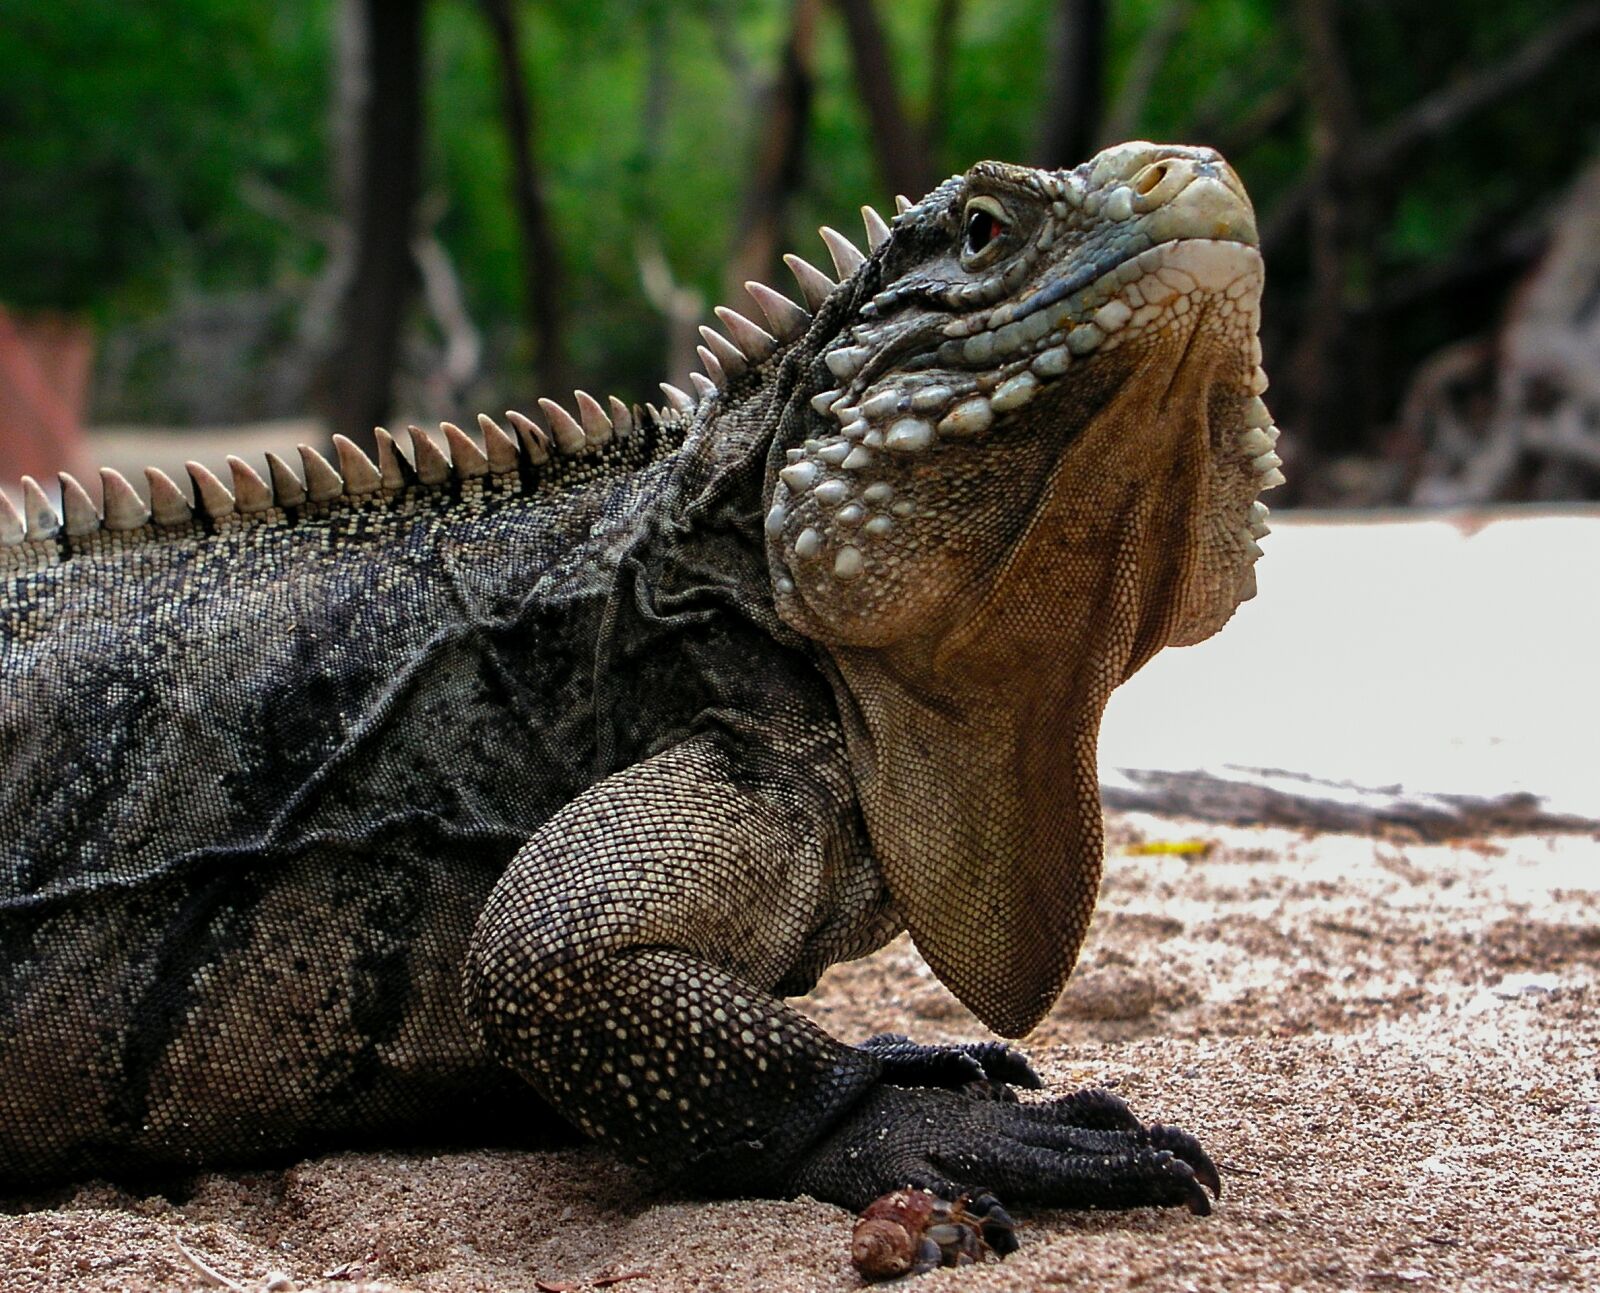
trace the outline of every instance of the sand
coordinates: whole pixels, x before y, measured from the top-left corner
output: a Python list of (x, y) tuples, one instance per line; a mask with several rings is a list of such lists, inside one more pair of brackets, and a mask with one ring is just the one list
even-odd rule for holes
[[(1221, 1165), (1225, 1193), (1211, 1218), (1154, 1210), (1093, 1214), (1023, 1209), (1023, 1249), (1006, 1262), (921, 1277), (919, 1289), (1546, 1288), (1600, 1283), (1600, 1047), (1600, 840), (1583, 836), (1484, 839), (1453, 845), (1215, 826), (1139, 815), (1115, 819), (1101, 905), (1076, 978), (1027, 1047), (1052, 1087), (1113, 1086), (1141, 1113), (1198, 1133)], [(0, 1287), (13, 1291), (214, 1288), (181, 1255), (179, 1242), (238, 1286), (312, 1289), (529, 1290), (631, 1274), (620, 1290), (859, 1289), (847, 1260), (850, 1215), (814, 1200), (705, 1202), (677, 1196), (597, 1150), (341, 1153), (276, 1170), (199, 1175), (179, 1198), (138, 1195), (100, 1182), (9, 1205), (0, 1222)], [(866, 961), (833, 969), (803, 1008), (845, 1038), (893, 1028), (933, 1041), (985, 1036), (902, 939)], [(1174, 842), (1205, 842), (1206, 855), (1139, 851)]]

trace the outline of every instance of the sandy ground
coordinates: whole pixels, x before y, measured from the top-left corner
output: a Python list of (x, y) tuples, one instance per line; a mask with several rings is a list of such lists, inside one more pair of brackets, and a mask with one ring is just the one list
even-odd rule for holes
[[(1113, 1086), (1141, 1113), (1198, 1133), (1222, 1166), (1226, 1191), (1211, 1218), (1147, 1210), (1113, 1215), (1026, 1211), (1022, 1251), (1004, 1263), (923, 1277), (922, 1289), (1554, 1288), (1600, 1286), (1600, 836), (1498, 837), (1427, 846), (1402, 837), (1322, 835), (1135, 815), (1114, 817), (1101, 906), (1077, 975), (1028, 1047), (1052, 1087)], [(1594, 810), (1599, 775), (1593, 658), (1600, 519), (1590, 515), (1494, 522), (1287, 527), (1262, 570), (1263, 593), (1214, 644), (1164, 656), (1119, 697), (1105, 735), (1106, 766), (1187, 767), (1239, 761), (1435, 789), (1547, 791), (1564, 811)], [(851, 1217), (816, 1201), (707, 1203), (676, 1197), (593, 1149), (536, 1152), (339, 1154), (268, 1172), (202, 1174), (178, 1197), (136, 1195), (101, 1183), (8, 1203), (0, 1222), (0, 1289), (204, 1289), (179, 1243), (243, 1288), (260, 1289), (279, 1271), (301, 1289), (532, 1290), (637, 1274), (621, 1290), (858, 1289), (846, 1257)], [(984, 1036), (902, 940), (866, 961), (833, 969), (803, 1007), (844, 1038), (894, 1028), (934, 1042)]]
[[(923, 1277), (924, 1289), (1539, 1288), (1600, 1282), (1600, 1081), (1595, 1014), (1600, 998), (1600, 844), (1591, 838), (1509, 839), (1447, 847), (1353, 837), (1320, 837), (1135, 817), (1117, 820), (1101, 907), (1078, 975), (1029, 1048), (1052, 1086), (1112, 1085), (1140, 1111), (1200, 1133), (1223, 1168), (1225, 1194), (1211, 1218), (1148, 1210), (1114, 1215), (1027, 1211), (1022, 1252), (1002, 1264)], [(269, 1271), (285, 1271), (300, 1288), (348, 1289), (362, 1277), (401, 1290), (516, 1290), (638, 1272), (623, 1290), (834, 1290), (860, 1287), (847, 1261), (849, 1215), (813, 1201), (704, 1203), (672, 1197), (597, 1151), (337, 1154), (277, 1171), (199, 1176), (182, 1202), (92, 1184), (0, 1221), (0, 1270), (7, 1290), (205, 1288), (177, 1250), (178, 1240), (244, 1287), (261, 1288)], [(805, 1008), (844, 1037), (894, 1027), (933, 1041), (977, 1037), (983, 1031), (936, 983), (909, 945), (898, 942), (871, 959), (832, 970)], [(1186, 839), (1211, 843), (1205, 857), (1126, 851)]]

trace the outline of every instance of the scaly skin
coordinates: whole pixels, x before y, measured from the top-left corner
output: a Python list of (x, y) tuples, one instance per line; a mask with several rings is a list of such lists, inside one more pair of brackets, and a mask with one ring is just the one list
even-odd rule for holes
[(1232, 171), (1208, 151), (1130, 143), (1060, 174), (984, 162), (870, 233), (871, 256), (835, 242), (839, 285), (800, 264), (803, 306), (757, 288), (773, 334), (734, 314), (708, 340), (700, 398), (669, 389), (667, 410), (546, 406), (550, 433), (515, 417), (516, 440), (485, 419), (485, 452), (449, 427), (450, 459), (421, 437), (408, 463), (382, 433), (376, 465), (342, 442), (341, 475), (308, 451), (304, 481), (275, 461), (268, 482), (236, 463), (232, 490), (196, 471), (196, 509), (156, 474), (149, 510), (109, 472), (103, 514), (68, 480), (63, 522), (30, 484), (25, 518), (0, 507), (0, 840), (0, 1182), (14, 1188), (67, 1177), (268, 1158), (358, 1139), (535, 1136), (566, 1123), (705, 1192), (811, 1193), (852, 1206), (910, 1184), (956, 1199), (1009, 1235), (1001, 1202), (1202, 1207), (1216, 1172), (1192, 1136), (1139, 1122), (1103, 1092), (1018, 1104), (1008, 1084), (1037, 1084), (1024, 1059), (1001, 1044), (934, 1050), (894, 1037), (848, 1046), (784, 1005), (831, 963), (875, 949), (905, 926), (949, 988), (1000, 1033), (1020, 1036), (1045, 1013), (1070, 971), (1094, 901), (1101, 848), (1093, 743), (1106, 696), (1160, 647), (1207, 637), (1250, 593), (1264, 514), (1254, 495), (1278, 480), (1254, 337), (1261, 271), (1249, 205)]

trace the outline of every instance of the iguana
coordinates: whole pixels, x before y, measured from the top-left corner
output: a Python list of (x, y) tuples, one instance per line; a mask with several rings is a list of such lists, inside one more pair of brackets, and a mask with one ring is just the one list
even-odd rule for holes
[(531, 1136), (566, 1124), (704, 1193), (808, 1194), (854, 1207), (911, 1184), (1003, 1217), (1000, 1200), (1088, 1206), (1206, 1205), (1217, 1172), (1192, 1135), (1137, 1120), (1103, 1091), (1021, 1102), (1010, 1088), (1039, 1084), (1021, 1054), (998, 1042), (935, 1049), (888, 1034), (857, 1046), (832, 1038), (783, 1000), (906, 928), (941, 981), (998, 1034), (1022, 1036), (1046, 1013), (1068, 977), (1095, 904), (1102, 849), (1096, 730), (1107, 695), (1163, 646), (1205, 639), (1250, 595), (1266, 513), (1256, 494), (1281, 481), (1256, 337), (1262, 270), (1251, 206), (1237, 177), (1214, 151), (1137, 142), (1059, 173), (982, 162), (887, 221), (864, 208), (870, 254), (824, 229), (840, 281), (791, 256), (803, 303), (750, 284), (771, 329), (721, 308), (692, 395), (667, 385), (664, 408), (541, 401), (548, 422), (480, 419), (482, 441), (444, 424), (448, 449), (414, 431), (409, 459), (380, 428), (375, 460), (339, 439), (339, 469), (305, 447), (301, 474), (269, 454), (267, 478), (233, 458), (231, 486), (193, 464), (194, 500), (150, 469), (148, 505), (117, 472), (102, 471), (102, 507), (63, 475), (61, 516), (31, 479), (21, 509), (0, 506), (0, 1187), (254, 1161), (362, 1142)]

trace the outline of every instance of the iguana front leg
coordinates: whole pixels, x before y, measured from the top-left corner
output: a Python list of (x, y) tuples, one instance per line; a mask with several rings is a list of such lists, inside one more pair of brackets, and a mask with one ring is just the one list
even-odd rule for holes
[[(846, 786), (810, 762), (803, 775), (768, 754), (707, 736), (694, 739), (599, 783), (546, 823), (503, 876), (480, 917), (466, 966), (466, 998), (490, 1048), (581, 1130), (707, 1193), (811, 1194), (858, 1209), (885, 1191), (914, 1184), (948, 1196), (1002, 1192), (1012, 1199), (1095, 1206), (1196, 1204), (1196, 1174), (1214, 1181), (1214, 1170), (1192, 1139), (1142, 1127), (1095, 1096), (1028, 1105), (993, 1098), (994, 1090), (910, 1089), (884, 1081), (885, 1071), (908, 1082), (951, 1077), (948, 1062), (900, 1041), (853, 1047), (837, 1041), (772, 994), (782, 985), (803, 981), (824, 961), (861, 951), (863, 930), (880, 920), (878, 886), (853, 829)], [(978, 1051), (973, 1062), (1018, 1078), (1026, 1067), (1014, 1053)]]
[(787, 979), (792, 990), (833, 960), (865, 950), (893, 932), (883, 893), (849, 822), (849, 775), (841, 755), (780, 759), (709, 735), (691, 739), (594, 786), (551, 819), (520, 852), (491, 895), (478, 921), (465, 972), (467, 1002), (491, 1050), (582, 1131), (658, 1168), (679, 1171), (701, 1191), (774, 1193), (816, 1140), (875, 1085), (880, 1065), (876, 1057), (835, 1040), (772, 994)]

